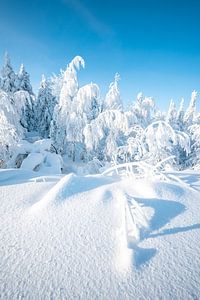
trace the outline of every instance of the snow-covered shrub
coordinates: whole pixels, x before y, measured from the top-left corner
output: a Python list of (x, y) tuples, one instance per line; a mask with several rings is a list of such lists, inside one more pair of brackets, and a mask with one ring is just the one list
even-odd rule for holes
[(9, 162), (9, 167), (21, 168), (29, 170), (36, 171), (51, 173), (55, 173), (59, 174), (62, 170), (62, 160), (61, 156), (55, 153), (51, 153), (51, 139), (44, 139), (42, 140), (38, 140), (33, 143), (31, 143), (26, 140), (21, 140), (16, 144), (14, 153), (12, 158)]
[(116, 163), (123, 163), (136, 161), (141, 160), (144, 154), (144, 146), (142, 140), (144, 131), (142, 127), (138, 125), (134, 125), (125, 132), (126, 142), (124, 142), (124, 145), (117, 148), (116, 152), (113, 153), (113, 162)]

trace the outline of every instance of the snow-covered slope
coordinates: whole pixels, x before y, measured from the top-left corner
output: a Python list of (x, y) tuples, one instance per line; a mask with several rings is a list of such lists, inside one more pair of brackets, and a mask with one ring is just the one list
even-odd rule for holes
[(200, 175), (196, 173), (176, 173), (185, 183), (153, 182), (129, 179), (120, 180), (109, 176), (78, 176), (71, 174), (67, 175), (59, 180), (59, 176), (34, 178), (33, 174), (22, 170), (18, 173), (13, 170), (0, 171), (0, 299), (142, 299), (200, 299), (200, 238), (200, 224), (199, 220), (200, 212)]

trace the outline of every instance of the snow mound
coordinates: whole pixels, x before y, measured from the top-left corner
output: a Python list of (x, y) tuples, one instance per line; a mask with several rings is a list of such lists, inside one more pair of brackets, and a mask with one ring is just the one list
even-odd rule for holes
[(178, 199), (184, 195), (186, 191), (185, 192), (185, 188), (184, 184), (183, 186), (179, 183), (174, 183), (176, 182), (171, 183), (167, 182), (153, 182), (152, 185), (152, 189), (154, 190), (156, 198), (160, 199), (164, 199), (169, 200), (175, 198), (173, 199)]
[(53, 174), (61, 174), (63, 162), (61, 156), (55, 153), (50, 153), (51, 143), (51, 139), (44, 139), (42, 140), (38, 140), (33, 143), (23, 140), (17, 145), (16, 149), (15, 154), (9, 163), (9, 167), (20, 167), (27, 170), (34, 171), (39, 171), (40, 173)]
[(63, 177), (45, 196), (35, 205), (34, 210), (38, 208), (42, 208), (47, 205), (48, 206), (57, 205), (62, 204), (71, 197), (76, 196), (78, 195), (76, 194), (87, 192), (91, 190), (95, 189), (101, 186), (113, 183), (114, 179), (103, 177), (99, 175), (95, 176), (78, 176), (72, 173)]
[(31, 153), (27, 156), (28, 157), (24, 159), (21, 166), (22, 169), (32, 170), (36, 170), (37, 167), (43, 162), (44, 158), (44, 154), (38, 153)]

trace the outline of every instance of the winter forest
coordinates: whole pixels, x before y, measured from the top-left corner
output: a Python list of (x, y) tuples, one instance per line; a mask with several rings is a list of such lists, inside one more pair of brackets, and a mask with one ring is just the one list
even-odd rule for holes
[(85, 165), (88, 173), (96, 173), (108, 166), (130, 162), (144, 161), (151, 165), (155, 165), (167, 159), (167, 163), (163, 168), (170, 168), (176, 170), (182, 170), (188, 168), (198, 169), (200, 160), (200, 114), (196, 110), (197, 92), (193, 90), (188, 107), (184, 107), (184, 98), (177, 108), (173, 100), (170, 101), (168, 111), (164, 112), (160, 111), (152, 97), (146, 97), (140, 92), (129, 106), (123, 104), (120, 94), (120, 76), (117, 72), (108, 87), (107, 94), (103, 98), (98, 84), (92, 82), (83, 86), (79, 86), (78, 75), (80, 68), (85, 68), (85, 60), (77, 55), (67, 66), (65, 70), (49, 78), (42, 77), (37, 95), (33, 90), (29, 75), (23, 63), (20, 67), (19, 71), (13, 70), (9, 56), (6, 52), (1, 72), (0, 83), (0, 168), (27, 168), (36, 171), (50, 167), (56, 172), (67, 172), (67, 165)]

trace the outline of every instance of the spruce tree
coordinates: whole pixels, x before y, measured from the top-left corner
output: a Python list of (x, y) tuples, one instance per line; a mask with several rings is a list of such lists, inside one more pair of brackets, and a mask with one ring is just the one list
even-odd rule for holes
[(10, 58), (7, 52), (6, 51), (4, 58), (4, 64), (1, 73), (1, 89), (8, 93), (13, 93), (17, 91), (16, 84), (16, 75), (11, 65)]
[(53, 114), (54, 108), (56, 104), (56, 98), (52, 94), (50, 83), (48, 80), (47, 81), (44, 75), (42, 77), (42, 81), (41, 81), (37, 99), (36, 112), (36, 114), (38, 130), (42, 137), (47, 138), (50, 136), (50, 125), (53, 118)]
[(18, 81), (17, 88), (19, 90), (27, 91), (30, 95), (33, 95), (33, 91), (32, 88), (30, 81), (30, 77), (26, 70), (25, 69), (24, 65), (22, 64), (21, 64), (19, 72), (17, 77)]

